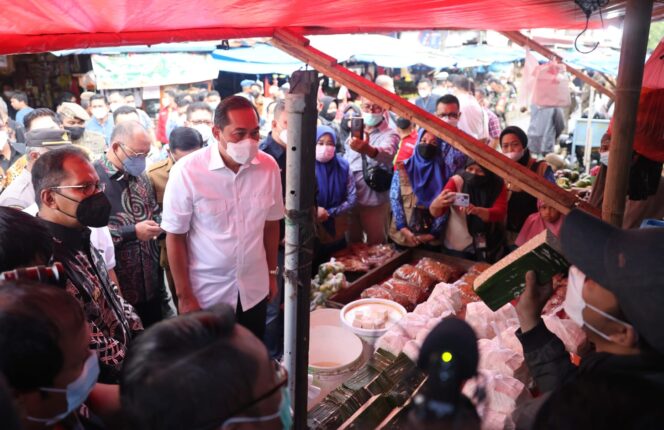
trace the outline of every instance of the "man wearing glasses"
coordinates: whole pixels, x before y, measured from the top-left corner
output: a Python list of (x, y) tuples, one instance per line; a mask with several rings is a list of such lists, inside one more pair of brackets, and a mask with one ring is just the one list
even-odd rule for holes
[(107, 225), (109, 220), (110, 204), (103, 191), (105, 187), (83, 150), (72, 145), (45, 153), (36, 162), (32, 172), (32, 179), (39, 209), (39, 217), (46, 223), (53, 238), (53, 260), (63, 264), (67, 280), (66, 288), (79, 302), (84, 310), (91, 334), (90, 348), (97, 351), (101, 370), (99, 381), (105, 383), (117, 383), (127, 347), (131, 339), (144, 328), (131, 305), (120, 296), (117, 286), (111, 279), (100, 254), (90, 243), (90, 227), (101, 227)]
[(370, 245), (385, 243), (387, 239), (387, 228), (390, 214), (389, 189), (384, 191), (377, 191), (369, 187), (365, 180), (363, 163), (366, 159), (367, 169), (377, 167), (389, 172), (393, 172), (393, 161), (398, 150), (400, 138), (396, 131), (389, 126), (385, 109), (362, 97), (361, 107), (365, 128), (365, 138), (350, 137), (346, 145), (345, 157), (349, 164), (356, 183), (358, 203), (350, 215), (349, 221), (348, 242), (353, 243), (362, 242), (366, 234), (366, 242)]
[(125, 121), (116, 126), (111, 137), (111, 144), (107, 153), (94, 164), (101, 182), (107, 187), (105, 192), (111, 204), (111, 213), (108, 225), (115, 245), (116, 261), (116, 271), (123, 297), (134, 306), (146, 327), (162, 319), (162, 305), (165, 292), (159, 262), (159, 249), (157, 240), (162, 233), (159, 223), (161, 215), (152, 186), (145, 172), (147, 156), (151, 146), (150, 136), (138, 121)]
[[(458, 128), (460, 118), (462, 114), (460, 110), (460, 104), (458, 98), (450, 93), (439, 98), (436, 103), (436, 116), (453, 127)], [(446, 168), (447, 178), (445, 178), (445, 182), (459, 171), (465, 168), (467, 157), (460, 151), (443, 140), (443, 145), (441, 149), (444, 157)]]
[(201, 135), (205, 146), (216, 143), (215, 142), (212, 131), (213, 123), (213, 112), (211, 107), (207, 103), (201, 102), (191, 103), (187, 108), (185, 126), (191, 128), (196, 129)]

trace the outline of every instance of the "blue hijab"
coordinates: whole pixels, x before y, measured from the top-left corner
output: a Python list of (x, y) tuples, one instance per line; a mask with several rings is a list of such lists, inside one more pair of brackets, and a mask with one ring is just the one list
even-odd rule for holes
[[(347, 186), (349, 171), (349, 166), (348, 162), (337, 154), (327, 164), (316, 161), (315, 166), (316, 177), (318, 186), (317, 199), (317, 205), (328, 210), (332, 208), (337, 207), (345, 201), (347, 193)], [(330, 134), (334, 143), (336, 141), (336, 133), (332, 127), (322, 125), (317, 127), (316, 142), (325, 134)], [(331, 218), (322, 225), (334, 236), (334, 220)]]
[(430, 160), (425, 159), (418, 153), (417, 149), (423, 136), (426, 131), (421, 128), (418, 133), (417, 144), (412, 156), (404, 162), (405, 169), (416, 197), (418, 206), (429, 207), (431, 203), (443, 189), (445, 185), (445, 178), (447, 178), (445, 161), (441, 149), (443, 142), (441, 139), (437, 138), (438, 147), (434, 158)]

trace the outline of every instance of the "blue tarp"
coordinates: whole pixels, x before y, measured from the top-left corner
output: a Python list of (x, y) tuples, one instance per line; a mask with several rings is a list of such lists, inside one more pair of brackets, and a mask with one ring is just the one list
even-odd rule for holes
[(305, 64), (286, 53), (266, 43), (257, 43), (253, 46), (249, 47), (234, 48), (226, 50), (215, 50), (211, 54), (216, 66), (222, 71), (247, 74), (291, 74), (295, 71), (303, 68)]

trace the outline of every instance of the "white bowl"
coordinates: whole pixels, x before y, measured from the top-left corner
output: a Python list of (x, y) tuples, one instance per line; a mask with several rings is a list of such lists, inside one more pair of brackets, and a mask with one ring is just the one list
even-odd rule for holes
[(352, 365), (361, 358), (363, 347), (362, 343), (357, 336), (342, 327), (321, 325), (311, 327), (310, 332), (309, 357), (309, 366), (312, 371), (325, 371), (340, 370)]
[(340, 309), (334, 309), (320, 308), (311, 312), (310, 317), (310, 326), (312, 327), (325, 325), (329, 326), (333, 326), (342, 327), (340, 319)]
[[(402, 305), (390, 300), (375, 298), (367, 298), (351, 302), (342, 308), (340, 316), (343, 325), (359, 336), (366, 340), (372, 344), (379, 337), (386, 333), (389, 328), (407, 314), (406, 310)], [(384, 308), (388, 310), (388, 321), (384, 329), (367, 329), (355, 327), (352, 324), (356, 312), (375, 308)]]

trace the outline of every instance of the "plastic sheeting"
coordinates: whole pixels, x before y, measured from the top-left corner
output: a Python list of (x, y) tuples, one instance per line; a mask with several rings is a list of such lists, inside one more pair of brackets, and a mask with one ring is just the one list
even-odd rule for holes
[[(409, 0), (285, 0), (277, 2), (262, 0), (243, 1), (231, 0), (197, 0), (193, 2), (141, 0), (89, 0), (82, 2), (71, 0), (14, 0), (3, 4), (3, 12), (0, 16), (0, 54), (24, 52), (42, 52), (63, 49), (162, 43), (195, 40), (212, 40), (229, 38), (270, 36), (276, 27), (302, 28), (306, 34), (332, 34), (434, 28), (516, 30), (527, 28), (584, 28), (585, 16), (572, 0), (427, 0), (416, 2)], [(600, 21), (595, 15), (593, 25)]]

